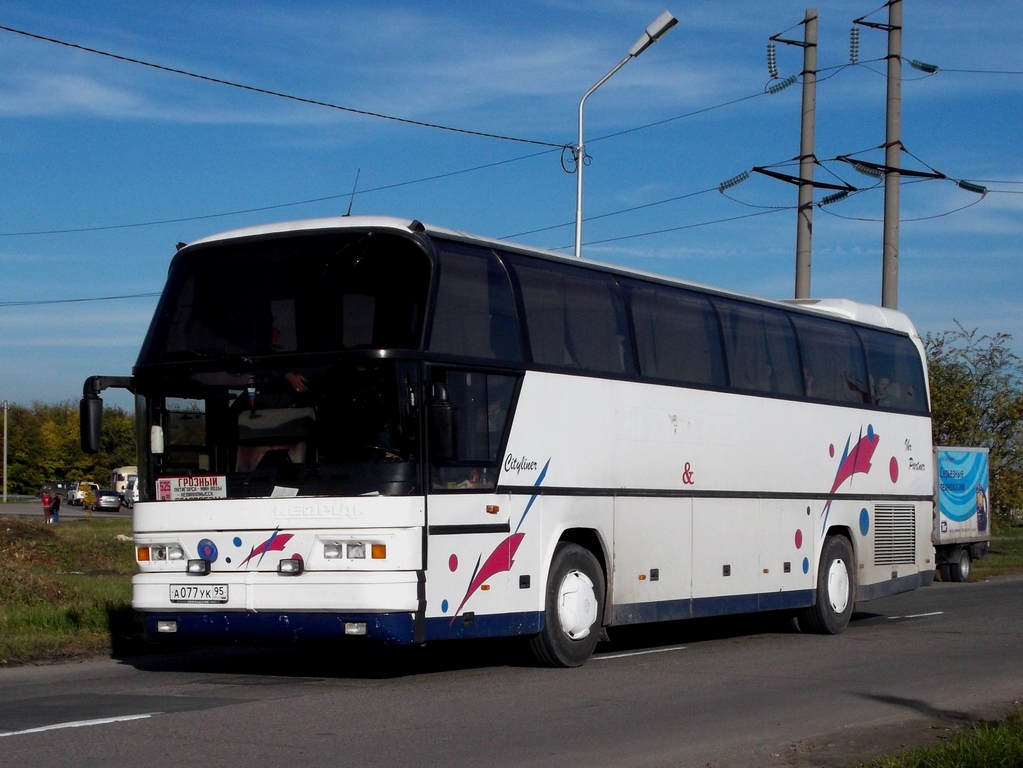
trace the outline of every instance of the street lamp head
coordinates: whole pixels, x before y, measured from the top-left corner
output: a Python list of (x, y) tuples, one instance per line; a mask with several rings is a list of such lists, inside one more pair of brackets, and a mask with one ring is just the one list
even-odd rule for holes
[(669, 11), (665, 11), (647, 27), (643, 34), (633, 45), (629, 51), (629, 56), (635, 58), (663, 36), (666, 32), (679, 22)]

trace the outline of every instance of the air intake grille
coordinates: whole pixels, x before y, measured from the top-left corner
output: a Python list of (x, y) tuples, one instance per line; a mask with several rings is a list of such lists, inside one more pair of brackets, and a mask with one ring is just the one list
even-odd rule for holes
[(916, 555), (915, 507), (911, 505), (883, 505), (877, 504), (874, 510), (875, 531), (874, 536), (874, 565), (878, 566), (916, 563)]

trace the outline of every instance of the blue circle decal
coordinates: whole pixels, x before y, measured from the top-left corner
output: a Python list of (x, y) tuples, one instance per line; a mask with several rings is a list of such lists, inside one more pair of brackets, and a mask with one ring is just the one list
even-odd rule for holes
[(243, 544), (241, 538), (236, 536), (233, 540), (233, 543), (235, 547), (239, 547)]
[(808, 573), (809, 569), (809, 562), (808, 558), (804, 557), (802, 564), (802, 569), (804, 574)]
[(447, 613), (449, 606), (448, 602), (445, 598), (441, 604), (441, 609), (443, 613)]
[(870, 529), (870, 517), (867, 509), (863, 508), (860, 513), (859, 522), (860, 533), (865, 536), (867, 535)]
[(218, 558), (218, 550), (216, 545), (211, 539), (201, 539), (198, 544), (198, 553), (201, 559), (211, 562), (216, 562)]

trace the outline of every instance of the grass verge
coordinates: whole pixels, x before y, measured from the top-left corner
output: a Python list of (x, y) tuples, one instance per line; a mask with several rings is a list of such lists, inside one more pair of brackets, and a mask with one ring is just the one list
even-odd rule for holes
[(988, 556), (975, 562), (972, 576), (973, 580), (981, 580), (986, 578), (1023, 572), (1023, 526), (1000, 526), (991, 541)]
[(965, 766), (972, 768), (1008, 768), (1023, 765), (1023, 710), (1016, 710), (1000, 722), (978, 722), (968, 727), (954, 730), (944, 743), (910, 751), (894, 756), (885, 756), (865, 764), (862, 768), (961, 768)]
[(88, 657), (104, 653), (118, 655), (136, 642), (141, 633), (130, 607), (132, 574), (136, 571), (129, 519), (68, 520), (58, 525), (45, 526), (38, 518), (0, 517), (0, 666)]

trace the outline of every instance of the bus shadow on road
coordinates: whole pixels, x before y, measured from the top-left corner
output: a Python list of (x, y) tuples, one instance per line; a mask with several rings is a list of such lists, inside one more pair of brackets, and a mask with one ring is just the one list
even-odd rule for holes
[[(475, 640), (439, 641), (420, 646), (387, 646), (354, 639), (341, 639), (336, 642), (277, 646), (225, 645), (179, 646), (151, 646), (136, 644), (130, 651), (119, 656), (119, 660), (140, 670), (303, 678), (389, 679), (473, 669), (504, 667), (537, 667), (537, 663), (529, 651), (526, 637)], [(769, 613), (697, 619), (609, 628), (609, 639), (598, 644), (596, 656), (653, 650), (680, 645), (691, 645), (744, 637), (799, 634), (798, 626), (792, 615)], [(876, 614), (856, 612), (852, 618), (853, 622), (875, 618)]]
[(535, 665), (523, 639), (503, 638), (430, 643), (423, 646), (392, 646), (349, 640), (278, 646), (223, 645), (153, 647), (139, 654), (121, 657), (120, 661), (145, 671), (207, 673), (305, 678), (388, 679), (490, 667)]

